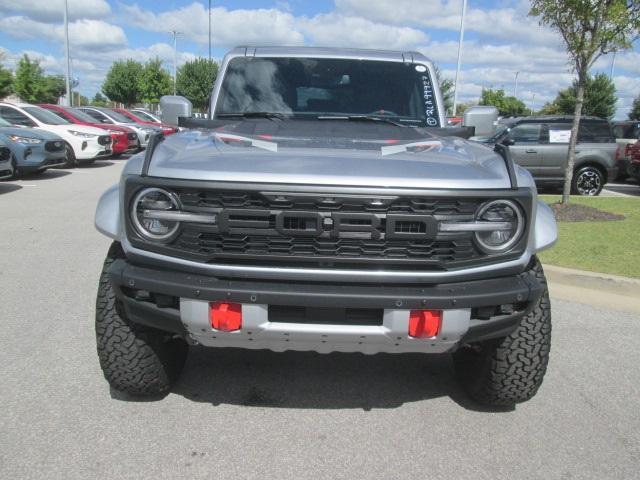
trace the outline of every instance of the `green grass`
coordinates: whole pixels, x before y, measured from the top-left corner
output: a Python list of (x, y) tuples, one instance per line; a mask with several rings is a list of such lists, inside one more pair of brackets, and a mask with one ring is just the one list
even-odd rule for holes
[[(625, 220), (617, 221), (581, 222), (559, 222), (559, 240), (555, 246), (541, 254), (542, 263), (597, 272), (640, 278), (640, 198), (612, 197), (572, 197), (571, 202), (579, 203), (613, 213), (625, 215)], [(560, 201), (560, 196), (542, 195), (541, 199), (550, 204)]]

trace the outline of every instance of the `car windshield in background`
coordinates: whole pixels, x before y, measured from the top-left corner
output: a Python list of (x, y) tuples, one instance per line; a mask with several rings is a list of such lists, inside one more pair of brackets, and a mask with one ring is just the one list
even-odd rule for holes
[(120, 123), (134, 123), (132, 119), (128, 118), (120, 113), (116, 111), (109, 109), (105, 109), (106, 112), (108, 116), (109, 116), (116, 121)]
[(93, 124), (97, 123), (97, 120), (93, 117), (81, 110), (73, 108), (70, 108), (70, 113), (81, 122), (89, 123), (93, 123)]
[(155, 124), (156, 120), (155, 119), (146, 113), (141, 111), (135, 110), (137, 111), (133, 111), (132, 114), (140, 118), (145, 121), (154, 122)]
[(496, 127), (496, 132), (490, 137), (487, 140), (488, 143), (494, 143), (498, 141), (509, 129), (509, 125), (502, 124), (498, 124)]
[(33, 106), (29, 106), (22, 109), (34, 117), (39, 121), (45, 124), (50, 125), (65, 125), (71, 123), (61, 118), (55, 114), (45, 109), (39, 107)]
[(5, 127), (10, 126), (8, 127), (14, 126), (9, 122), (4, 119), (5, 118), (0, 117), (0, 127)]
[(441, 127), (429, 71), (424, 65), (398, 62), (344, 59), (302, 58), (255, 58), (237, 57), (229, 62), (217, 103), (216, 116), (262, 112), (276, 113), (301, 118), (371, 116), (390, 119), (405, 125)]

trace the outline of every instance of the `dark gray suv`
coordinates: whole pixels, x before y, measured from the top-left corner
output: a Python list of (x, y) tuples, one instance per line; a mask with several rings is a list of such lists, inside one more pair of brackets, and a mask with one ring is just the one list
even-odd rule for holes
[[(492, 144), (499, 143), (508, 146), (514, 161), (529, 170), (538, 186), (562, 186), (568, 155), (568, 148), (572, 123), (572, 116), (539, 116), (509, 119), (504, 120), (497, 133), (482, 143)], [(580, 125), (572, 190), (574, 194), (594, 196), (599, 194), (607, 181), (615, 179), (617, 174), (616, 162), (618, 149), (608, 121), (594, 117), (582, 117)]]

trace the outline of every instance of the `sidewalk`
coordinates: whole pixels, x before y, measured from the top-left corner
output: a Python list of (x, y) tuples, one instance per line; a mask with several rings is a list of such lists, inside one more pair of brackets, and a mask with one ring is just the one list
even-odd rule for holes
[(572, 269), (543, 264), (548, 281), (551, 298), (557, 298), (609, 309), (640, 314), (640, 279), (636, 279), (625, 277)]

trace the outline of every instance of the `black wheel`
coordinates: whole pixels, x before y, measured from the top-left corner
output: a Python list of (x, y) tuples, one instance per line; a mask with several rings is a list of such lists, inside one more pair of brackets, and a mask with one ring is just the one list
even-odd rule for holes
[(578, 169), (573, 176), (572, 185), (572, 193), (585, 196), (596, 196), (600, 194), (605, 182), (604, 176), (601, 170), (593, 166), (586, 166)]
[(63, 168), (75, 168), (77, 165), (77, 161), (72, 147), (68, 144), (65, 145), (66, 160), (64, 164), (63, 163)]
[(522, 318), (517, 328), (508, 337), (465, 346), (453, 354), (455, 369), (463, 387), (472, 399), (482, 404), (496, 406), (509, 406), (531, 399), (537, 392), (543, 380), (550, 354), (551, 324), (550, 304), (545, 276), (541, 264), (534, 258), (532, 268), (537, 278), (545, 287), (542, 295), (529, 314)]
[(132, 323), (128, 321), (109, 281), (107, 273), (108, 268), (116, 259), (125, 257), (119, 244), (115, 241), (110, 248), (105, 261), (100, 279), (97, 299), (95, 324), (98, 356), (105, 378), (114, 389), (136, 396), (156, 396), (168, 393), (181, 371), (187, 355), (188, 347), (185, 341), (169, 333)]

